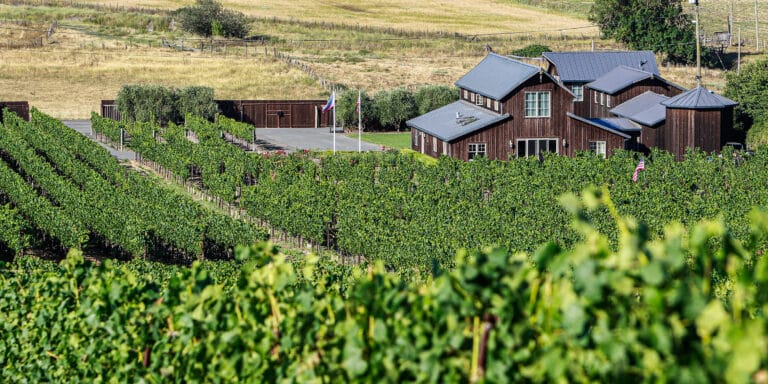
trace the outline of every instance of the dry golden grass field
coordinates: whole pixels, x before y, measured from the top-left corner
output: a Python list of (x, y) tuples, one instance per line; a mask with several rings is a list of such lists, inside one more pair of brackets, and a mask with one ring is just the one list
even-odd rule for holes
[[(265, 43), (251, 43), (247, 51), (242, 46), (199, 50), (200, 39), (169, 28), (169, 11), (190, 4), (194, 1), (150, 0), (42, 0), (14, 1), (25, 5), (9, 5), (10, 0), (0, 0), (0, 100), (26, 100), (43, 111), (61, 118), (83, 118), (97, 110), (100, 100), (113, 98), (122, 85), (140, 83), (160, 84), (179, 87), (201, 85), (213, 87), (217, 98), (256, 99), (326, 98), (329, 92), (318, 79), (352, 88), (360, 88), (372, 94), (380, 90), (400, 86), (415, 87), (424, 84), (451, 84), (483, 58), (486, 44), (502, 55), (536, 42), (557, 50), (617, 49), (624, 48), (599, 38), (597, 29), (582, 16), (570, 16), (561, 12), (521, 5), (511, 1), (478, 0), (470, 2), (454, 0), (413, 2), (402, 0), (359, 2), (330, 1), (224, 0), (222, 4), (256, 18), (251, 29), (252, 35), (268, 37)], [(688, 67), (662, 67), (662, 75), (686, 87), (693, 86), (695, 69)], [(720, 20), (711, 14), (727, 9), (727, 0), (702, 1), (702, 27), (709, 20)], [(704, 84), (719, 91), (724, 84), (723, 71), (704, 70)], [(12, 48), (12, 42), (42, 40), (43, 48)], [(736, 17), (745, 39), (749, 39), (746, 15)], [(301, 66), (287, 64), (273, 56), (276, 51), (289, 56)], [(50, 38), (43, 37), (52, 20), (57, 20), (58, 28)], [(184, 51), (160, 46), (163, 39), (185, 47)], [(747, 0), (735, 0), (737, 10), (747, 9)], [(745, 58), (756, 48), (744, 46)], [(768, 19), (763, 10), (761, 5), (759, 16)], [(154, 28), (150, 31), (146, 27), (150, 21)]]

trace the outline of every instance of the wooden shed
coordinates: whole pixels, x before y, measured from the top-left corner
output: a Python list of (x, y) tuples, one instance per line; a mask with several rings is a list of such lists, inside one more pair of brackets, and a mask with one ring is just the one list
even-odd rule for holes
[(257, 128), (309, 128), (328, 127), (333, 125), (333, 113), (322, 113), (322, 108), (326, 104), (326, 100), (216, 100), (222, 115), (243, 122), (253, 125)]
[(0, 101), (0, 122), (2, 122), (3, 115), (3, 109), (7, 108), (8, 110), (13, 112), (26, 121), (30, 121), (30, 109), (28, 101)]
[[(215, 100), (222, 115), (235, 120), (253, 125), (257, 128), (308, 128), (329, 127), (333, 125), (333, 115), (329, 113), (321, 113), (322, 109), (326, 102), (325, 100)], [(101, 116), (120, 121), (120, 115), (114, 100), (101, 100)]]
[(663, 144), (662, 148), (674, 154), (678, 160), (682, 160), (687, 148), (697, 148), (706, 152), (720, 151), (733, 130), (733, 110), (737, 103), (723, 96), (714, 93), (701, 86), (700, 86), (660, 103), (666, 107), (666, 124), (663, 134)]

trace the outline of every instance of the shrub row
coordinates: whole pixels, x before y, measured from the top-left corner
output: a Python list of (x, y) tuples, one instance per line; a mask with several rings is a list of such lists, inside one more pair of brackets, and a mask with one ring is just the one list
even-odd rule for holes
[[(768, 373), (768, 341), (765, 298), (768, 294), (768, 260), (755, 254), (764, 249), (768, 227), (768, 215), (753, 213), (750, 240), (744, 243), (734, 240), (722, 222), (702, 222), (688, 231), (678, 226), (669, 227), (660, 239), (650, 242), (641, 224), (618, 216), (605, 192), (585, 192), (581, 201), (572, 195), (561, 198), (583, 238), (568, 251), (549, 243), (529, 255), (496, 248), (474, 253), (458, 252), (453, 272), (441, 272), (426, 283), (408, 284), (377, 266), (345, 283), (339, 283), (340, 272), (310, 259), (297, 269), (269, 246), (242, 248), (238, 257), (245, 262), (233, 279), (218, 277), (198, 263), (158, 281), (146, 276), (164, 276), (145, 268), (122, 268), (110, 262), (92, 265), (74, 253), (56, 269), (25, 258), (0, 269), (0, 361), (4, 362), (1, 379), (6, 382), (524, 382), (536, 383), (637, 382), (761, 382)], [(586, 217), (596, 210), (610, 211), (620, 240), (616, 250)]]

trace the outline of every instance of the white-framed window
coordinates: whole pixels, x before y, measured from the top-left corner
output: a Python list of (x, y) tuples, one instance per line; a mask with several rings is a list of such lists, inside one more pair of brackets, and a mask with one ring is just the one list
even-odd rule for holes
[(583, 101), (583, 84), (573, 84), (571, 88), (574, 95), (574, 101)]
[(483, 97), (483, 96), (478, 94), (476, 97), (475, 102), (476, 105), (481, 106), (482, 106), (484, 102)]
[(442, 154), (447, 156), (448, 154), (449, 156), (449, 147), (448, 142), (443, 142), (443, 149)]
[(497, 112), (499, 112), (499, 102), (498, 100), (494, 100), (494, 110)]
[(595, 91), (593, 91), (594, 93), (594, 100), (595, 104), (599, 104), (599, 92)]
[(595, 152), (596, 154), (601, 155), (604, 159), (606, 156), (606, 142), (604, 141), (590, 141), (589, 144), (589, 148), (588, 146), (589, 151)]
[(469, 99), (469, 92), (467, 90), (463, 90), (463, 97), (465, 100)]
[(432, 151), (436, 153), (438, 149), (438, 139), (435, 137), (433, 137), (433, 147)]
[(484, 157), (487, 155), (486, 150), (486, 143), (469, 143), (468, 146), (468, 161), (478, 157)]
[(611, 107), (611, 95), (606, 95), (606, 105), (607, 107)]
[(518, 139), (516, 143), (517, 155), (518, 158), (525, 158), (531, 156), (536, 156), (540, 153), (545, 152), (558, 153), (558, 139), (554, 138), (536, 138), (534, 139)]
[(470, 100), (471, 102), (475, 102), (476, 96), (476, 94), (474, 93), (470, 93)]
[(492, 99), (488, 98), (486, 98), (486, 106), (489, 110), (491, 107), (492, 103)]
[(601, 92), (600, 95), (600, 105), (604, 105), (605, 103), (605, 94)]
[(525, 117), (550, 117), (550, 92), (546, 91), (547, 92), (525, 92)]

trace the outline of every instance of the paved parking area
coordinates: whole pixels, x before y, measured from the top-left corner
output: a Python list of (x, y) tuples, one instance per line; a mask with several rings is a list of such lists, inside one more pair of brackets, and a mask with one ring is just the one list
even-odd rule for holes
[[(290, 152), (300, 150), (334, 150), (334, 135), (330, 128), (258, 128), (256, 132), (257, 144), (264, 150), (285, 150)], [(358, 137), (352, 138), (345, 136), (339, 129), (335, 135), (335, 146), (337, 151), (358, 151)], [(90, 120), (68, 120), (63, 123), (90, 138), (91, 126)], [(134, 152), (127, 150), (119, 151), (100, 143), (104, 147), (117, 158), (131, 160), (135, 158)], [(361, 151), (381, 151), (381, 146), (363, 141), (361, 145)]]
[[(256, 130), (257, 140), (265, 141), (288, 151), (303, 150), (333, 150), (333, 145), (334, 135), (329, 128), (260, 128)], [(349, 138), (339, 131), (335, 134), (336, 148), (339, 151), (358, 151), (358, 142), (357, 138)], [(363, 141), (361, 144), (362, 151), (381, 151), (381, 146)]]
[[(87, 137), (93, 139), (91, 136), (91, 124), (90, 120), (64, 120), (63, 123), (67, 126), (73, 129)], [(102, 143), (98, 142), (97, 143), (106, 149), (115, 157), (119, 160), (135, 160), (135, 153), (125, 148), (121, 151), (110, 147)]]

